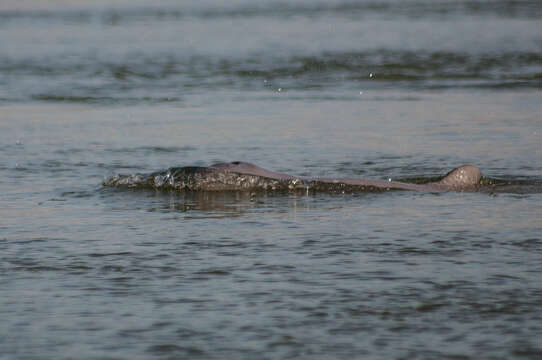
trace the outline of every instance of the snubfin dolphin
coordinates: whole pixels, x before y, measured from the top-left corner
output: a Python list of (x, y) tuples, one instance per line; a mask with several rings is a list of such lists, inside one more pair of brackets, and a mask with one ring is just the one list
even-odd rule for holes
[(134, 187), (196, 191), (256, 191), (260, 190), (281, 191), (296, 191), (301, 190), (323, 192), (384, 191), (395, 189), (431, 192), (466, 191), (475, 191), (481, 181), (481, 173), (478, 167), (470, 165), (466, 165), (456, 168), (450, 172), (439, 181), (422, 184), (416, 184), (393, 181), (352, 178), (330, 178), (297, 176), (271, 171), (250, 163), (237, 161), (229, 163), (220, 163), (207, 167), (178, 167), (159, 172), (146, 175), (120, 175), (109, 179), (104, 182), (105, 186), (128, 187)]

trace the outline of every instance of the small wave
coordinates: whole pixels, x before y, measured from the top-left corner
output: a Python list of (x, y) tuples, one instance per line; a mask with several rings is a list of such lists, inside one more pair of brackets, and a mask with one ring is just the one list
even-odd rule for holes
[(91, 257), (109, 257), (114, 256), (112, 257), (119, 256), (128, 256), (134, 254), (130, 252), (115, 252), (113, 253), (89, 253), (88, 256)]
[(0, 11), (0, 24), (8, 24), (14, 21), (38, 21), (43, 22), (79, 24), (95, 23), (114, 26), (136, 22), (151, 22), (182, 21), (188, 19), (198, 19), (207, 20), (227, 18), (281, 18), (295, 16), (303, 16), (313, 18), (332, 15), (358, 18), (370, 16), (421, 17), (419, 16), (446, 18), (465, 14), (479, 16), (495, 16), (507, 18), (539, 18), (542, 14), (542, 8), (538, 1), (472, 1), (468, 0), (456, 1), (436, 1), (432, 2), (383, 0), (385, 1), (327, 1), (295, 2), (271, 1), (256, 4), (252, 2), (230, 5), (190, 5), (159, 3), (153, 6), (110, 7), (94, 9), (90, 6), (81, 5), (61, 8), (50, 6), (37, 10), (12, 7)]
[[(187, 57), (173, 53), (157, 55), (132, 54), (118, 62), (105, 62), (88, 55), (61, 60), (48, 58), (32, 59), (14, 59), (4, 56), (0, 57), (0, 73), (16, 75), (55, 77), (75, 76), (79, 79), (100, 77), (109, 82), (117, 82), (129, 88), (131, 84), (138, 87), (146, 84), (179, 77), (199, 80), (209, 78), (233, 77), (241, 79), (263, 79), (298, 78), (309, 75), (320, 80), (331, 80), (342, 73), (340, 80), (357, 80), (369, 82), (380, 81), (408, 81), (454, 79), (460, 80), (479, 79), (534, 81), (542, 79), (542, 54), (535, 52), (480, 53), (476, 54), (456, 52), (389, 50), (381, 50), (350, 52), (327, 52), (306, 56), (271, 57), (267, 56), (250, 56), (246, 58), (212, 58), (197, 56)], [(97, 97), (87, 96), (37, 94), (36, 97), (44, 99), (54, 98), (81, 101)], [(132, 79), (133, 84), (125, 82)], [(136, 82), (139, 78), (145, 82)]]
[(130, 154), (142, 152), (147, 154), (152, 153), (173, 153), (188, 152), (193, 151), (198, 149), (192, 146), (186, 145), (188, 146), (146, 146), (128, 147), (114, 148), (106, 149), (107, 152), (120, 153), (128, 153)]
[(156, 103), (173, 103), (183, 101), (178, 97), (151, 97), (147, 96), (141, 97), (124, 97), (114, 96), (108, 97), (104, 96), (100, 97), (94, 96), (78, 96), (62, 95), (40, 94), (30, 96), (32, 100), (48, 102), (75, 103), (93, 105), (93, 104), (106, 105), (123, 105), (147, 103), (151, 104)]
[(33, 101), (106, 105), (153, 104), (170, 103), (185, 106), (183, 97), (194, 93), (228, 89), (258, 91), (276, 98), (277, 90), (293, 96), (317, 99), (338, 89), (344, 90), (351, 100), (360, 98), (359, 91), (383, 87), (429, 89), (475, 88), (492, 90), (525, 88), (530, 89), (542, 89), (542, 54), (536, 52), (472, 53), (430, 51), (374, 50), (354, 52), (328, 52), (306, 56), (281, 56), (253, 55), (245, 58), (188, 56), (172, 53), (153, 56), (138, 54), (111, 62), (92, 59), (92, 55), (77, 57), (67, 57), (63, 60), (47, 58), (15, 59), (0, 55), (0, 76), (7, 73), (12, 80), (23, 76), (31, 81), (31, 88), (13, 80), (7, 83), (11, 96), (0, 102)]

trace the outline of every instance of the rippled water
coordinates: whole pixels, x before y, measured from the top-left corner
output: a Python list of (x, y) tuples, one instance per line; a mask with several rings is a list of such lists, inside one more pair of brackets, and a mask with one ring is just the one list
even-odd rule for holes
[[(447, 359), (539, 359), (542, 355), (542, 197), (538, 190), (542, 181), (541, 143), (542, 107), (542, 6), (536, 1), (244, 1), (3, 1), (0, 8), (0, 359), (74, 358), (113, 359), (186, 358), (277, 359), (290, 358)], [(248, 161), (273, 170), (305, 176), (430, 179), (466, 163), (477, 165), (488, 178), (524, 185), (522, 194), (451, 193), (431, 194), (403, 191), (381, 193), (325, 194), (178, 193), (149, 190), (124, 190), (101, 187), (104, 179), (117, 174), (150, 173), (174, 166), (203, 165), (236, 160)]]

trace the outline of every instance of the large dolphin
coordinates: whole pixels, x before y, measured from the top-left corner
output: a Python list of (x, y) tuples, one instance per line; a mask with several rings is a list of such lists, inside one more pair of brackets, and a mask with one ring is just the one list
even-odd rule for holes
[(141, 187), (195, 191), (256, 191), (260, 190), (283, 191), (298, 191), (302, 190), (311, 191), (346, 192), (363, 191), (383, 191), (395, 189), (429, 192), (470, 191), (476, 191), (481, 183), (482, 176), (479, 168), (472, 165), (464, 165), (454, 169), (447, 174), (439, 181), (422, 184), (415, 184), (402, 182), (353, 178), (329, 178), (296, 176), (271, 171), (250, 163), (237, 161), (229, 163), (220, 163), (207, 167), (178, 167), (146, 175), (119, 175), (105, 181), (103, 185), (121, 187)]

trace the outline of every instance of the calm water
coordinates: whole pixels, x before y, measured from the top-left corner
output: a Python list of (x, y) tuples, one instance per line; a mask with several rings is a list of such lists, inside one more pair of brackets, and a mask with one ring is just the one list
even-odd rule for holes
[(497, 179), (540, 184), (542, 175), (542, 5), (537, 1), (228, 1), (2, 1), (0, 14), (0, 359), (141, 359), (164, 358), (241, 359), (538, 359), (542, 357), (542, 194), (423, 193), (408, 192), (295, 195), (206, 194), (119, 190), (101, 187), (102, 180), (116, 174), (146, 173), (174, 166), (207, 165), (221, 161), (246, 160), (274, 170), (304, 175), (405, 179), (438, 176), (465, 162), (479, 166), (485, 175)]

